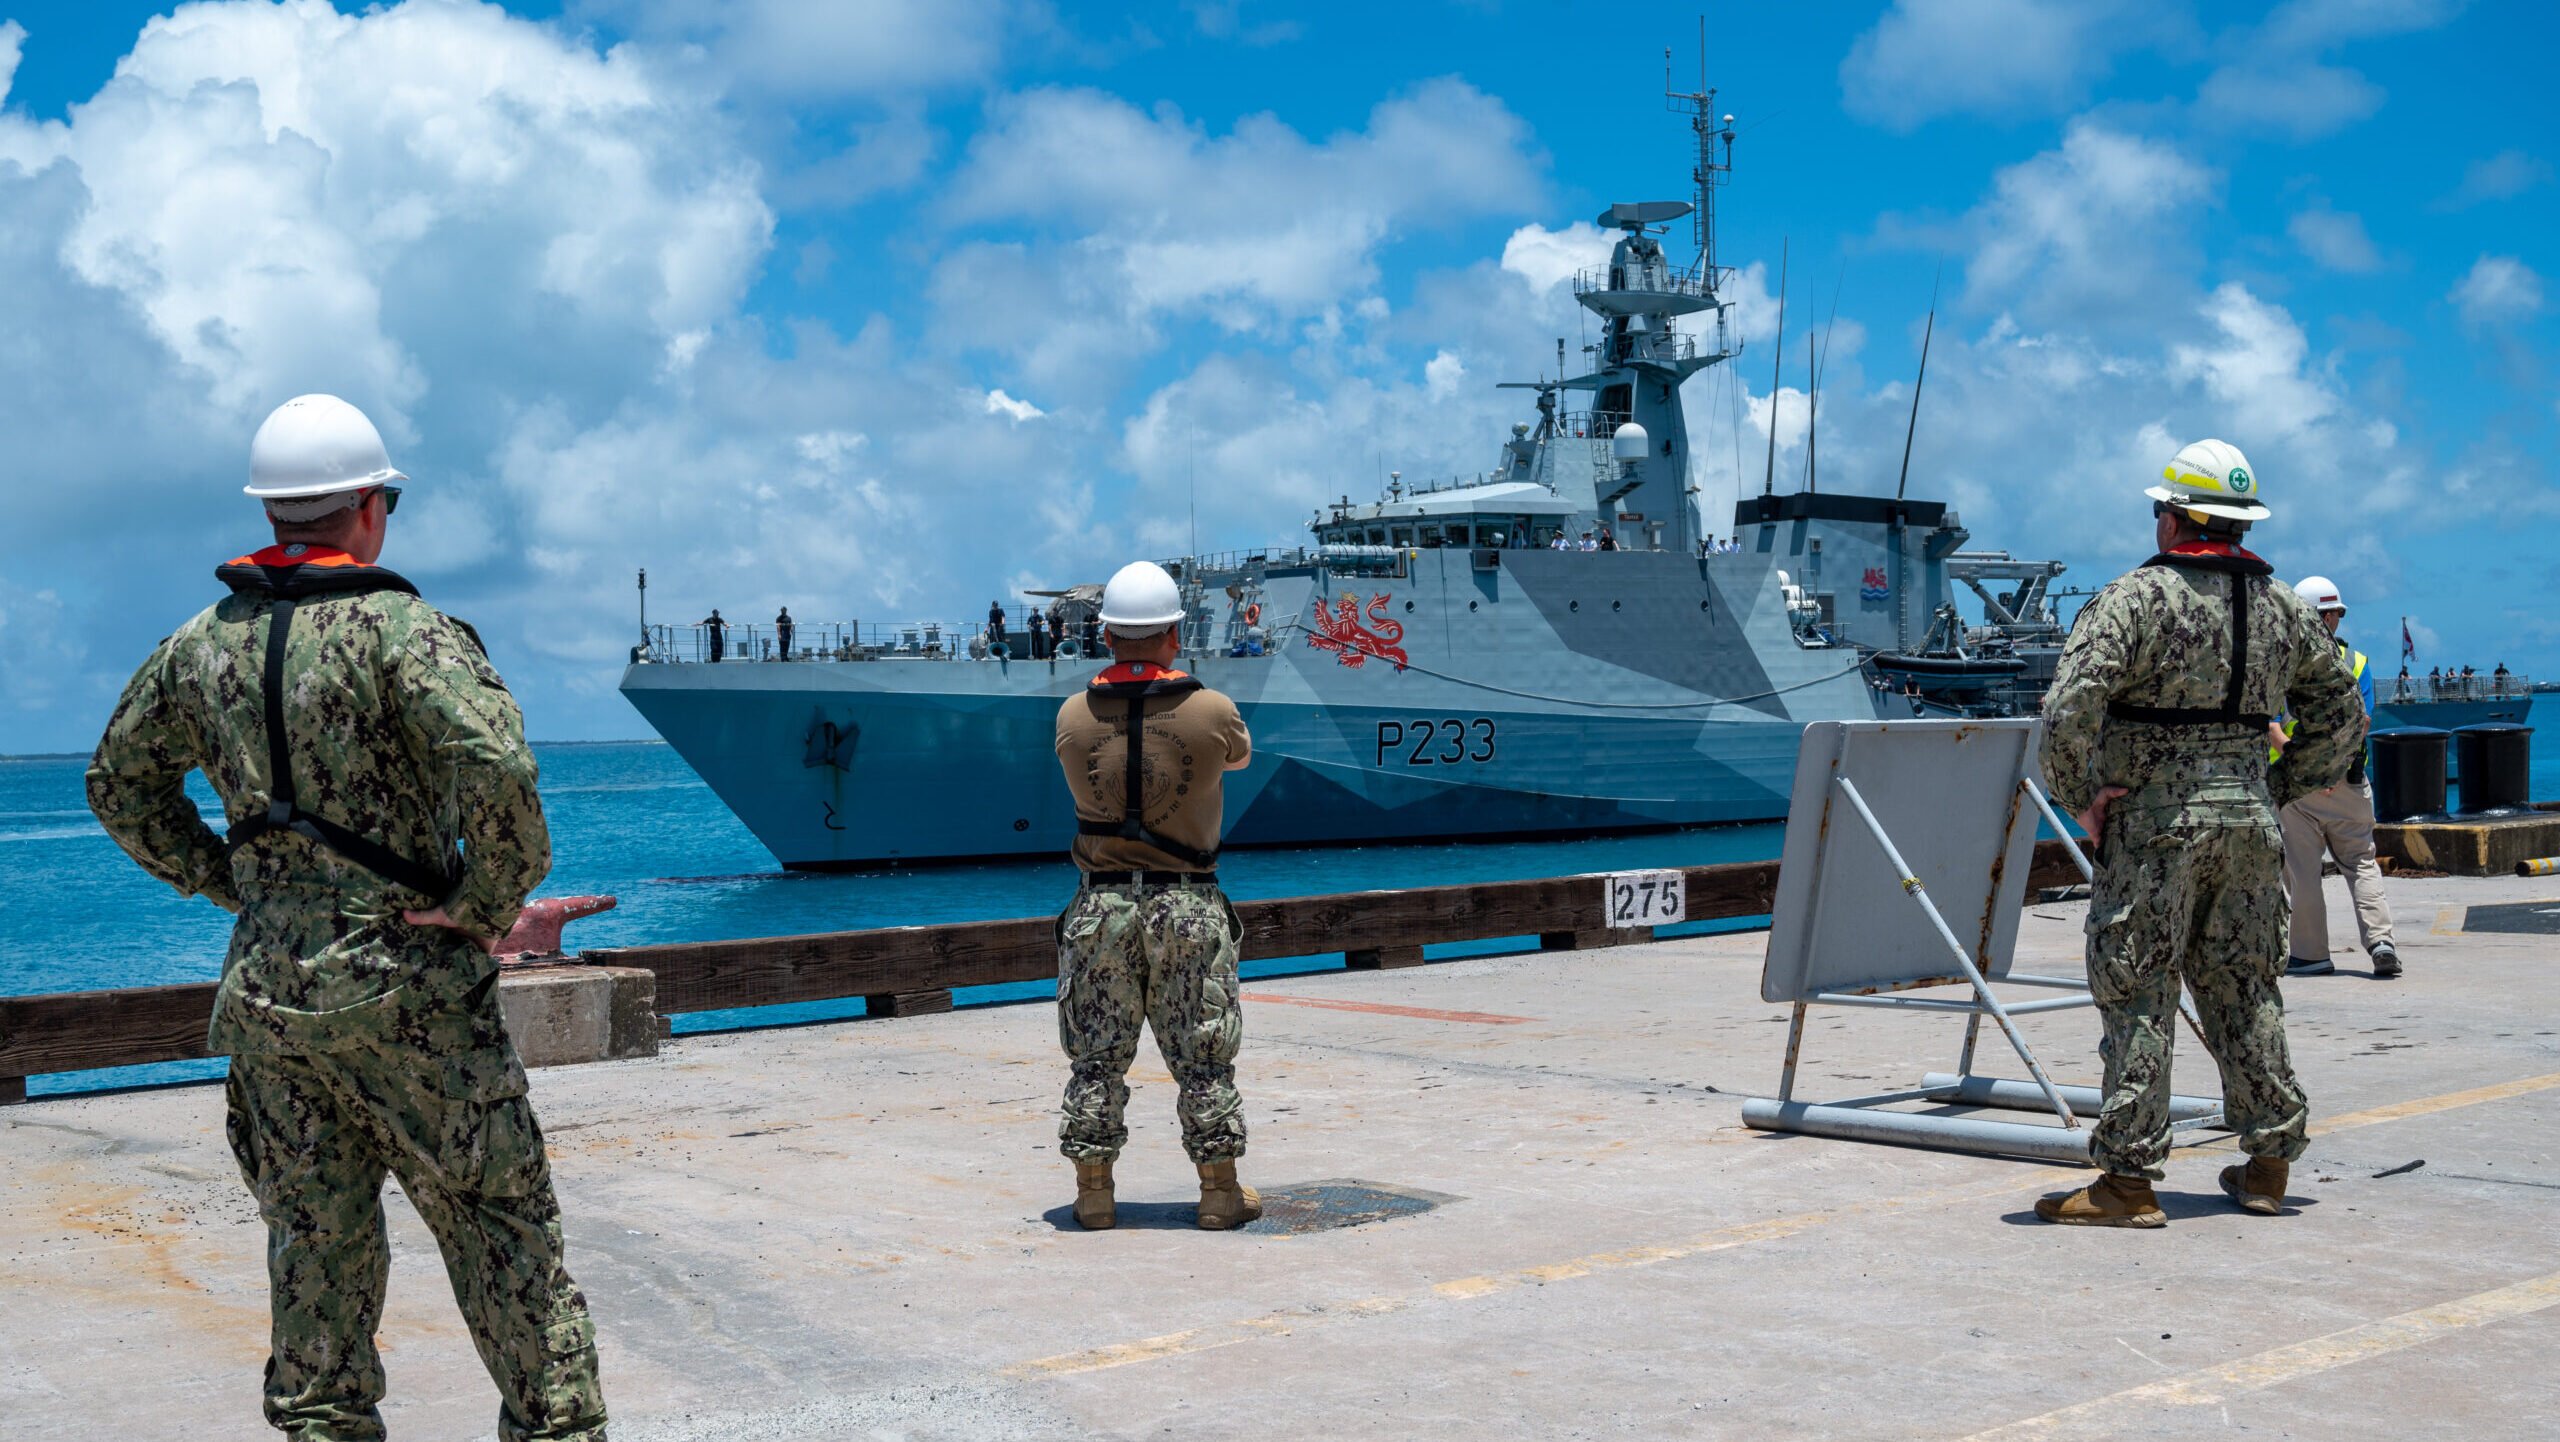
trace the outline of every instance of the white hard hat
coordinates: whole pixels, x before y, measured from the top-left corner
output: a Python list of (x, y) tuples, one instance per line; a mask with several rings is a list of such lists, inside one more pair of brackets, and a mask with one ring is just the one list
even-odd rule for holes
[(308, 394), (291, 399), (273, 411), (256, 432), (251, 445), (251, 479), (245, 494), (264, 499), (310, 498), (366, 489), (408, 479), (391, 464), (380, 433), (358, 408), (332, 395)]
[(1104, 589), (1099, 617), (1103, 624), (1126, 636), (1146, 636), (1180, 621), (1184, 614), (1178, 585), (1164, 568), (1154, 563), (1142, 561), (1124, 566), (1111, 577)]
[(2310, 576), (2294, 585), (2295, 594), (2317, 611), (2336, 611), (2343, 612), (2347, 609), (2335, 584), (2323, 576)]
[(2164, 469), (2164, 484), (2145, 491), (2150, 498), (2209, 516), (2245, 521), (2263, 520), (2272, 513), (2259, 499), (2258, 479), (2237, 447), (2216, 439), (2194, 442), (2180, 450)]

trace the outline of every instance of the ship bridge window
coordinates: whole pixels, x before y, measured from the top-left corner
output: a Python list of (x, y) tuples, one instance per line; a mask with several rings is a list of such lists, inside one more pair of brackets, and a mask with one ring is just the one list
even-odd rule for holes
[(1388, 543), (1388, 533), (1386, 528), (1382, 526), (1368, 527), (1366, 533), (1367, 544), (1384, 545)]
[(1414, 543), (1414, 532), (1412, 526), (1398, 525), (1391, 528), (1392, 544), (1398, 548), (1410, 548)]

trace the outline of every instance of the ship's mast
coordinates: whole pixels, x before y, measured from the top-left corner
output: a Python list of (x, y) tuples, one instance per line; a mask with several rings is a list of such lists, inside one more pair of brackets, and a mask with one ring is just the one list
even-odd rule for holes
[[(1700, 23), (1700, 73), (1698, 90), (1683, 92), (1672, 89), (1670, 49), (1664, 49), (1666, 108), (1690, 115), (1696, 149), (1692, 175), (1694, 195), (1692, 218), (1694, 257), (1691, 274), (1705, 282), (1710, 290), (1719, 290), (1721, 278), (1714, 260), (1714, 195), (1732, 171), (1733, 115), (1718, 116), (1713, 108), (1717, 92), (1705, 84), (1705, 38), (1703, 17)], [(1718, 158), (1718, 143), (1722, 145), (1722, 159)]]
[[(1617, 202), (1601, 213), (1596, 224), (1620, 232), (1607, 264), (1572, 276), (1574, 298), (1602, 324), (1587, 372), (1546, 381), (1501, 383), (1540, 392), (1542, 439), (1550, 433), (1544, 419), (1563, 392), (1589, 395), (1588, 408), (1557, 416), (1554, 444), (1539, 450), (1538, 474), (1601, 524), (1618, 526), (1624, 536), (1685, 551), (1694, 544), (1700, 531), (1689, 484), (1690, 440), (1679, 391), (1691, 376), (1737, 353), (1721, 293), (1733, 276), (1714, 261), (1713, 197), (1731, 172), (1732, 117), (1717, 115), (1714, 89), (1672, 91), (1666, 52), (1667, 107), (1689, 115), (1696, 148), (1692, 168), (1694, 201)], [(1673, 264), (1658, 238), (1683, 215), (1691, 217), (1695, 255), (1684, 265)], [(1566, 450), (1567, 438), (1586, 444)]]

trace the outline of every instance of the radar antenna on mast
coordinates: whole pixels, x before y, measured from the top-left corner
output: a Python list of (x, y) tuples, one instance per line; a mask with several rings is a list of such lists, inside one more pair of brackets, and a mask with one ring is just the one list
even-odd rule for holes
[(1926, 366), (1934, 330), (1934, 315), (1939, 293), (1939, 281), (1933, 280), (1932, 301), (1924, 334), (1924, 343), (1920, 358), (1906, 434), (1906, 444), (1896, 491), (1896, 499), (1904, 498), (1921, 394), (1925, 384)]
[(1816, 443), (1818, 434), (1818, 398), (1822, 372), (1827, 369), (1828, 347), (1833, 329), (1836, 325), (1837, 304), (1841, 287), (1845, 282), (1845, 264), (1835, 285), (1835, 295), (1821, 340), (1819, 358), (1815, 356), (1812, 337), (1808, 335), (1808, 365), (1809, 373), (1807, 453), (1806, 457), (1805, 488), (1808, 492), (1818, 491), (1818, 473)]
[(1788, 253), (1790, 241), (1782, 237), (1782, 266), (1776, 341), (1773, 345), (1773, 379), (1769, 402), (1768, 451), (1764, 480), (1764, 496), (1774, 494), (1774, 460), (1779, 397), (1782, 377), (1784, 328), (1788, 289)]
[[(1732, 170), (1733, 115), (1718, 116), (1713, 106), (1717, 91), (1706, 86), (1705, 23), (1700, 17), (1700, 71), (1697, 89), (1683, 93), (1672, 88), (1670, 48), (1664, 49), (1666, 108), (1689, 115), (1696, 140), (1696, 155), (1693, 165), (1693, 243), (1697, 252), (1691, 274), (1712, 290), (1719, 290), (1719, 272), (1714, 259), (1713, 191), (1724, 183)], [(1721, 159), (1716, 146), (1722, 145)]]

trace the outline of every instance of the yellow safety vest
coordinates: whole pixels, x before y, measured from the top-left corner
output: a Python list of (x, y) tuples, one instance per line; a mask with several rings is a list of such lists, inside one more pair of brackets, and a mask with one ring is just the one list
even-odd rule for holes
[[(2364, 653), (2352, 650), (2345, 642), (2336, 642), (2341, 655), (2351, 660), (2351, 675), (2360, 683), (2370, 660)], [(2285, 736), (2289, 739), (2294, 735), (2297, 723), (2288, 717), (2282, 724)], [(2275, 764), (2281, 757), (2281, 748), (2271, 746), (2269, 752), (2270, 765)]]

